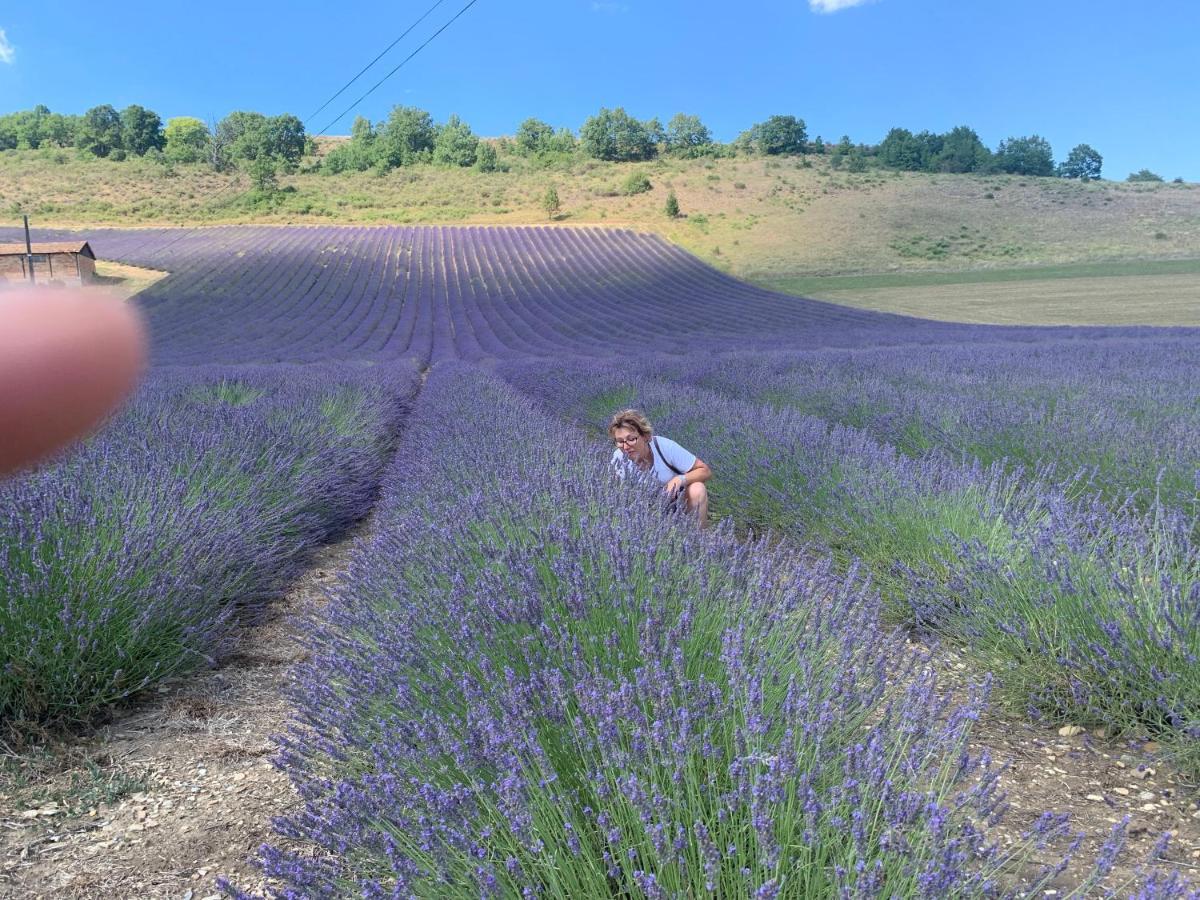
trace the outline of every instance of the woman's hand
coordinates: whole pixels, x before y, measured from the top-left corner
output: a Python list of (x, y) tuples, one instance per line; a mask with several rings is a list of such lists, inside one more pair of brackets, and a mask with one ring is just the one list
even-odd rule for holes
[(125, 302), (91, 290), (45, 288), (0, 290), (0, 476), (34, 463), (90, 431), (115, 410), (134, 385), (145, 363), (146, 348), (143, 327), (135, 309)]
[(680, 493), (685, 492), (687, 483), (684, 476), (676, 476), (666, 483), (665, 489), (670, 497), (674, 497)]

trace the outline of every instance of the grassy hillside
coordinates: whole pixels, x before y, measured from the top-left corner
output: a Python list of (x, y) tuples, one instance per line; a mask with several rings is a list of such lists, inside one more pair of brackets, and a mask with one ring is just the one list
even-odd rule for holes
[[(726, 271), (771, 287), (890, 309), (893, 299), (881, 290), (921, 288), (931, 276), (948, 283), (977, 283), (980, 275), (1036, 301), (1047, 280), (1085, 274), (1095, 277), (1180, 275), (1177, 261), (1163, 268), (1157, 262), (1200, 259), (1200, 184), (1081, 182), (1011, 176), (933, 175), (876, 171), (857, 174), (833, 170), (824, 158), (734, 159), (615, 164), (584, 160), (549, 170), (517, 157), (508, 172), (489, 173), (424, 166), (392, 171), (325, 176), (310, 171), (280, 178), (281, 191), (269, 196), (255, 194), (243, 173), (217, 174), (202, 166), (165, 167), (142, 159), (119, 162), (80, 158), (68, 151), (7, 151), (0, 154), (0, 217), (29, 212), (37, 225), (152, 225), (245, 222), (308, 223), (546, 223), (539, 201), (549, 185), (555, 185), (562, 202), (559, 224), (621, 226), (657, 232)], [(1185, 319), (1200, 281), (1196, 267), (1183, 262), (1180, 302)], [(1095, 321), (1121, 321), (1121, 297), (1136, 285), (1124, 279), (1117, 286), (1101, 285), (1100, 295), (1114, 294), (1118, 310)], [(626, 197), (621, 186), (635, 170), (648, 174), (652, 190)], [(673, 221), (663, 212), (667, 191), (676, 191), (683, 216)], [(940, 301), (918, 314), (960, 318), (971, 310), (945, 310)], [(874, 276), (866, 282), (829, 276)], [(1077, 321), (1070, 309), (1055, 321)]]

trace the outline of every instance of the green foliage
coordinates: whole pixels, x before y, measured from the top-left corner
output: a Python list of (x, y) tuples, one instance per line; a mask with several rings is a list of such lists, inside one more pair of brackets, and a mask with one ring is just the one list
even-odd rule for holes
[(523, 155), (535, 155), (548, 149), (551, 140), (554, 134), (552, 127), (547, 123), (536, 118), (528, 118), (519, 125), (515, 137), (517, 152)]
[(672, 189), (668, 194), (665, 205), (664, 211), (669, 218), (678, 218), (680, 214), (680, 207), (675, 193)]
[(320, 171), (324, 174), (337, 174), (344, 171), (366, 171), (376, 164), (379, 157), (376, 141), (376, 133), (370, 121), (364, 117), (357, 116), (352, 126), (350, 142), (340, 144), (327, 153), (320, 163)]
[(622, 107), (611, 110), (603, 107), (598, 114), (589, 118), (580, 129), (580, 143), (585, 154), (593, 158), (610, 161), (631, 161), (652, 159), (656, 154), (658, 144), (662, 136), (661, 126), (656, 119), (640, 121), (628, 115)]
[(1059, 167), (1059, 175), (1066, 178), (1078, 179), (1086, 181), (1100, 178), (1102, 166), (1102, 156), (1087, 144), (1081, 144), (1073, 148), (1064, 163)]
[(1137, 172), (1131, 173), (1126, 180), (1128, 182), (1163, 182), (1164, 178), (1148, 169), (1144, 168)]
[(134, 104), (127, 107), (120, 112), (121, 140), (122, 146), (125, 151), (141, 156), (153, 149), (162, 150), (165, 144), (162, 120), (157, 114), (139, 105)]
[(803, 120), (790, 115), (773, 115), (764, 122), (755, 124), (738, 138), (738, 144), (751, 151), (769, 155), (796, 154), (805, 152), (807, 143), (806, 126)]
[(1012, 174), (1032, 176), (1050, 176), (1056, 173), (1050, 143), (1036, 134), (1028, 137), (1010, 138), (1000, 143), (994, 158), (994, 165), (1000, 171)]
[(0, 116), (0, 150), (15, 149), (38, 149), (43, 146), (74, 147), (80, 117), (51, 113), (47, 107), (39, 104), (32, 109)]
[(903, 128), (892, 128), (879, 146), (877, 153), (880, 162), (887, 167), (908, 171), (949, 172), (963, 173), (968, 172), (985, 171), (990, 167), (991, 155), (974, 130), (966, 126), (959, 126), (944, 135), (924, 131), (916, 135)]
[[(302, 122), (296, 116), (288, 114), (272, 117), (267, 117), (258, 112), (236, 111), (223, 118), (214, 131), (216, 140), (234, 162), (245, 164), (265, 156), (272, 159), (276, 168), (293, 172), (305, 150), (306, 136)], [(265, 171), (265, 166), (260, 166), (257, 171)]]
[(120, 114), (110, 105), (104, 104), (87, 110), (80, 121), (76, 139), (76, 146), (80, 149), (90, 152), (99, 157), (106, 157), (114, 150), (122, 147), (121, 123)]
[(254, 185), (255, 189), (262, 193), (271, 193), (277, 188), (277, 169), (278, 163), (275, 157), (264, 154), (255, 157), (247, 163), (247, 169)]
[(561, 204), (559, 196), (555, 186), (551, 185), (544, 194), (541, 201), (541, 206), (547, 213), (549, 219), (553, 219), (561, 211)]
[(622, 186), (622, 193), (627, 196), (630, 196), (650, 191), (652, 188), (652, 184), (648, 176), (643, 172), (632, 172), (625, 180)]
[(941, 150), (937, 156), (933, 170), (941, 172), (962, 173), (984, 171), (991, 165), (991, 154), (974, 130), (966, 126), (958, 126), (943, 136)]
[(210, 134), (208, 128), (201, 120), (191, 117), (176, 117), (168, 120), (164, 133), (165, 147), (164, 152), (167, 159), (174, 162), (187, 163), (200, 162), (206, 158)]
[(445, 165), (467, 167), (476, 163), (479, 141), (469, 126), (456, 115), (451, 115), (445, 124), (437, 128), (437, 134), (432, 153), (433, 162)]
[(664, 143), (668, 152), (678, 157), (693, 158), (705, 155), (714, 146), (710, 130), (705, 126), (697, 116), (678, 113), (667, 124)]
[(494, 172), (500, 169), (497, 150), (492, 143), (485, 141), (478, 142), (475, 164), (476, 171), (485, 172)]
[(379, 159), (389, 168), (410, 165), (431, 159), (438, 132), (429, 113), (418, 108), (399, 105), (392, 109), (386, 122), (377, 129), (376, 142), (379, 148)]

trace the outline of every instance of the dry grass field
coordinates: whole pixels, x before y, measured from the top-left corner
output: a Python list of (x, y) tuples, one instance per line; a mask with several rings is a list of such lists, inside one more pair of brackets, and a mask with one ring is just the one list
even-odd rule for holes
[[(169, 167), (141, 159), (113, 162), (59, 150), (0, 152), (0, 221), (29, 211), (36, 226), (160, 226), (241, 222), (290, 223), (440, 223), (513, 224), (547, 222), (539, 200), (553, 184), (563, 204), (556, 225), (612, 226), (657, 232), (727, 272), (781, 290), (932, 317), (987, 321), (1190, 323), (1200, 269), (1193, 266), (1179, 279), (1169, 265), (1200, 260), (1200, 184), (1098, 182), (1080, 183), (1051, 178), (838, 171), (824, 157), (671, 160), (621, 165), (583, 160), (548, 168), (506, 155), (510, 171), (489, 173), (424, 165), (380, 174), (369, 172), (328, 176), (306, 170), (280, 178), (280, 190), (265, 196), (253, 192), (244, 173), (216, 174), (203, 165)], [(626, 197), (621, 186), (635, 170), (649, 175), (651, 191)], [(1108, 279), (1109, 273), (1086, 271), (1095, 265), (1123, 267), (1118, 280), (1067, 285), (1066, 278)], [(955, 284), (963, 272), (995, 274), (996, 281), (960, 290)], [(662, 211), (668, 191), (675, 190), (683, 216), (672, 220)], [(876, 276), (886, 283), (847, 283), (844, 276)], [(942, 277), (942, 287), (923, 281), (926, 276)]]
[(1120, 325), (1151, 324), (1167, 326), (1200, 326), (1200, 275), (1148, 275), (1065, 279), (1028, 280), (998, 283), (917, 286), (814, 292), (812, 296), (850, 306), (902, 313), (919, 317), (985, 324), (1079, 325)]

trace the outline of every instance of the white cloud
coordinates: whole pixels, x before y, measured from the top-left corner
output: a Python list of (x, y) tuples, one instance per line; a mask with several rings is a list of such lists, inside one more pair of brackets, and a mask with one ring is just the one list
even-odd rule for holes
[(809, 5), (812, 12), (827, 14), (872, 2), (872, 0), (809, 0)]
[(592, 12), (599, 13), (614, 14), (628, 12), (629, 8), (628, 4), (617, 2), (602, 2), (602, 0), (593, 0), (591, 7)]
[(13, 47), (7, 38), (4, 29), (0, 28), (0, 63), (12, 64), (15, 59), (15, 52)]

